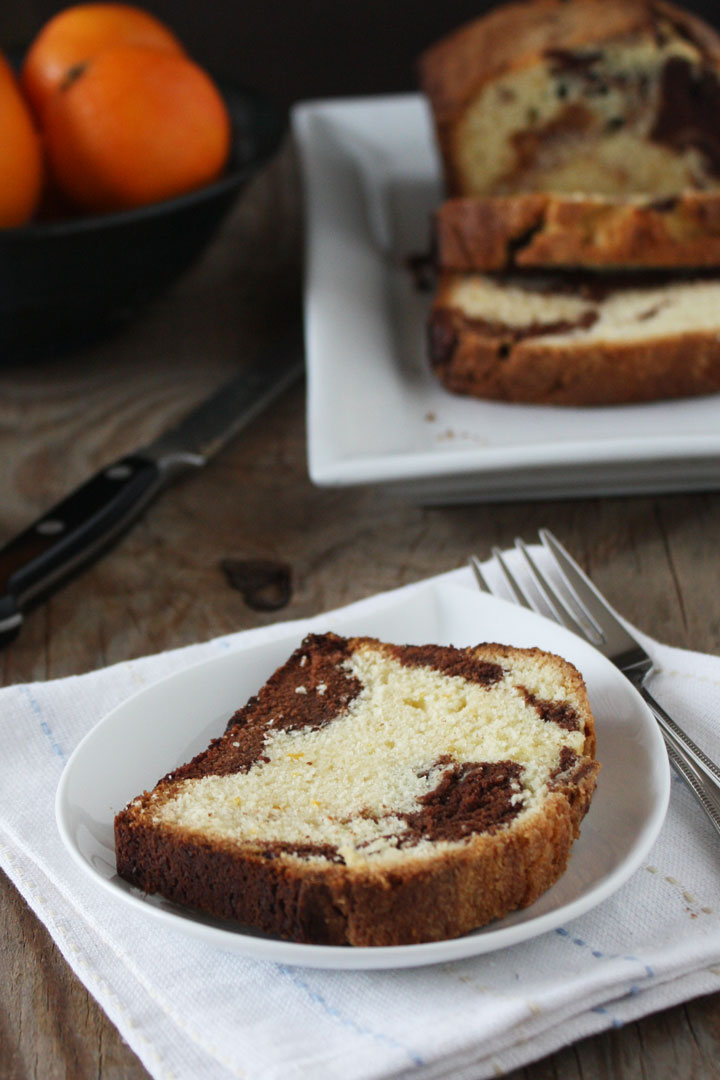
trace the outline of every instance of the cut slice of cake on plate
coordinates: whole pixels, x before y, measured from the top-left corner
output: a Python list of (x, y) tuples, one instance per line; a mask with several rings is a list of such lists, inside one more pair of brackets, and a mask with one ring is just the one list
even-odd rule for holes
[(573, 665), (549, 653), (490, 644), (471, 647), (390, 645), (371, 638), (343, 638), (331, 633), (309, 636), (230, 722), (224, 734), (190, 762), (171, 773), (116, 815), (117, 873), (140, 889), (262, 931), (300, 942), (363, 946), (401, 945), (457, 937), (538, 899), (562, 874), (596, 784), (594, 724), (583, 680)]
[(560, 275), (491, 277), (479, 274), (447, 274), (441, 279), (429, 321), (429, 349), (432, 366), (441, 383), (451, 392), (503, 401), (560, 405), (600, 405), (639, 402), (696, 395), (720, 391), (720, 278), (681, 281), (618, 279), (603, 275), (570, 278)]
[(594, 195), (557, 195), (528, 193), (512, 196), (459, 197), (446, 200), (435, 212), (433, 249), (440, 271), (498, 271), (552, 268), (607, 270), (712, 268), (720, 265), (720, 192), (690, 192), (664, 197), (651, 196), (613, 197)]

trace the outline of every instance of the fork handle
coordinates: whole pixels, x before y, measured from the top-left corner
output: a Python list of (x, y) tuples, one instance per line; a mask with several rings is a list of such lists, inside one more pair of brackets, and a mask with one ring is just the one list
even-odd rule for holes
[(720, 799), (720, 768), (679, 726), (653, 697), (645, 686), (640, 686), (638, 690), (650, 708), (663, 731), (667, 735), (689, 756), (693, 765), (700, 772), (709, 780), (717, 795)]
[(668, 736), (664, 734), (665, 743), (669, 759), (675, 769), (685, 781), (717, 832), (720, 834), (720, 804), (708, 792), (707, 785), (685, 756), (678, 750), (677, 745)]

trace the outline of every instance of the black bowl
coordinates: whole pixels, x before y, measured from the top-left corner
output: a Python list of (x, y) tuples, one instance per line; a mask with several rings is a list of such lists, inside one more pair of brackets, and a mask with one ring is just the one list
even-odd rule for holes
[(208, 244), (244, 186), (276, 149), (286, 128), (286, 115), (263, 96), (245, 89), (220, 84), (233, 121), (233, 146), (229, 166), (218, 181), (181, 197), (128, 211), (35, 223), (20, 228), (0, 230), (0, 359), (58, 352), (95, 339), (132, 318), (190, 267)]

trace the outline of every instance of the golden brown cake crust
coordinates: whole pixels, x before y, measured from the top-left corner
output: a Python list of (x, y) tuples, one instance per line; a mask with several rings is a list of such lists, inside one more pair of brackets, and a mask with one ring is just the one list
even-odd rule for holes
[[(582, 676), (567, 661), (536, 649), (520, 649), (488, 644), (469, 650), (444, 650), (444, 661), (462, 661), (462, 653), (489, 666), (519, 658), (549, 665), (575, 696), (585, 735), (583, 755), (564, 748), (542, 804), (510, 828), (470, 835), (458, 843), (443, 846), (429, 858), (409, 850), (403, 859), (379, 868), (353, 867), (276, 850), (252, 850), (228, 840), (211, 840), (198, 833), (153, 820), (153, 793), (146, 792), (118, 814), (115, 823), (117, 869), (121, 876), (147, 893), (158, 892), (178, 903), (296, 941), (333, 945), (378, 946), (410, 944), (459, 936), (534, 901), (556, 881), (565, 870), (572, 845), (591, 800), (599, 767), (595, 759), (595, 728)], [(403, 647), (376, 644), (396, 657)], [(177, 782), (171, 773), (164, 782), (170, 795)], [(228, 738), (237, 743), (239, 727), (234, 725)], [(417, 651), (407, 658), (412, 667), (418, 660)]]
[(419, 59), (420, 84), (439, 120), (453, 118), (481, 86), (505, 73), (533, 62), (546, 51), (580, 49), (601, 42), (652, 30), (659, 18), (665, 18), (695, 43), (712, 62), (720, 64), (720, 36), (703, 21), (673, 4), (657, 0), (518, 0), (503, 5), (459, 28), (428, 48)]
[(671, 336), (626, 342), (570, 340), (566, 343), (545, 344), (542, 335), (521, 337), (518, 341), (467, 317), (453, 307), (448, 297), (449, 286), (441, 286), (429, 323), (431, 365), (440, 381), (450, 392), (486, 399), (529, 404), (584, 406), (636, 403), (696, 396), (720, 391), (720, 335), (709, 331), (679, 333)]
[(432, 862), (410, 859), (400, 868), (365, 874), (339, 866), (318, 867), (236, 851), (228, 844), (206, 844), (195, 835), (182, 838), (174, 831), (152, 827), (124, 811), (116, 818), (117, 873), (148, 893), (159, 892), (176, 902), (295, 941), (331, 945), (376, 946), (411, 944), (457, 937), (521, 907), (528, 906), (554, 884), (566, 869), (571, 847), (592, 798), (599, 766), (595, 762), (584, 764), (582, 773), (548, 796), (542, 813), (505, 835), (473, 837), (463, 848), (441, 853)]
[(441, 120), (452, 118), (484, 84), (511, 70), (517, 70), (536, 60), (549, 49), (579, 49), (607, 39), (621, 37), (651, 29), (658, 5), (648, 0), (526, 0), (502, 5), (454, 31), (427, 49), (419, 59), (420, 86), (429, 98), (436, 116)]
[(569, 197), (549, 194), (534, 194), (480, 198), (460, 197), (443, 202), (435, 214), (435, 250), (439, 269), (447, 271), (493, 271), (520, 268), (564, 267), (569, 268), (643, 268), (652, 269), (707, 268), (720, 265), (720, 193), (687, 192), (667, 199), (627, 200), (588, 196)]
[(518, 0), (503, 5), (459, 28), (428, 48), (418, 61), (419, 83), (432, 108), (448, 193), (463, 194), (463, 186), (455, 164), (454, 132), (470, 102), (485, 85), (513, 71), (519, 71), (537, 62), (549, 51), (563, 52), (586, 49), (600, 43), (653, 33), (660, 19), (670, 23), (677, 33), (694, 44), (712, 67), (720, 67), (720, 35), (699, 18), (664, 0)]

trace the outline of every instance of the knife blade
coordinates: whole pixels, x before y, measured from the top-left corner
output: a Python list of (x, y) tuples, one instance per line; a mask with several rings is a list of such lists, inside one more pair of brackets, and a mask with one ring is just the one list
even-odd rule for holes
[(224, 385), (179, 422), (154, 441), (106, 465), (0, 549), (0, 648), (11, 641), (19, 632), (27, 606), (47, 594), (84, 565), (94, 560), (128, 529), (148, 505), (170, 482), (189, 470), (201, 467), (302, 374), (303, 362), (302, 335), (296, 327)]

